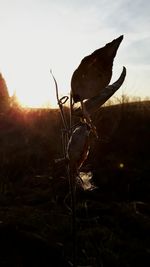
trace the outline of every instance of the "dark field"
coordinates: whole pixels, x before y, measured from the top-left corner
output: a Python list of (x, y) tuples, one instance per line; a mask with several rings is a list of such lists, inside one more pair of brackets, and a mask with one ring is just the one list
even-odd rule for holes
[[(93, 118), (98, 130), (99, 139), (91, 138), (91, 149), (88, 159), (83, 166), (83, 170), (92, 171), (93, 175), (93, 182), (96, 187), (93, 191), (84, 191), (78, 186), (77, 191), (77, 266), (110, 267), (150, 266), (150, 142), (150, 102), (130, 103), (107, 107), (103, 107)], [(0, 266), (10, 267), (59, 266), (71, 266), (72, 257), (71, 215), (68, 207), (70, 203), (70, 198), (64, 199), (69, 192), (68, 182), (64, 166), (55, 165), (53, 160), (62, 156), (61, 141), (61, 130), (62, 126), (59, 111), (55, 110), (23, 110), (12, 108), (0, 113), (0, 233)]]

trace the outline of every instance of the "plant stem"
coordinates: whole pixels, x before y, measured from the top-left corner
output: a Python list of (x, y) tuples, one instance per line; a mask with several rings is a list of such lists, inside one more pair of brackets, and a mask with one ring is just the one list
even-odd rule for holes
[[(69, 184), (71, 196), (72, 215), (72, 230), (73, 248), (73, 267), (75, 267), (77, 266), (76, 262), (77, 258), (77, 240), (76, 221), (76, 191), (75, 178), (75, 174), (71, 165), (68, 162), (67, 168)], [(51, 71), (51, 74), (55, 83), (56, 92), (56, 96), (60, 111), (63, 124), (64, 126), (65, 132), (64, 136), (62, 133), (62, 139), (63, 153), (65, 154), (65, 158), (66, 156), (67, 145), (70, 137), (72, 133), (72, 113), (73, 109), (72, 96), (70, 92), (70, 126), (68, 130), (68, 127), (67, 122), (64, 114), (63, 105), (63, 104), (60, 98), (59, 100), (58, 87), (57, 82)]]
[[(77, 262), (77, 237), (76, 220), (76, 189), (75, 178), (75, 174), (74, 170), (71, 165), (72, 164), (68, 164), (69, 171), (68, 172), (69, 181), (70, 185), (71, 200), (72, 212), (72, 229), (73, 247), (73, 267), (76, 267), (77, 265), (76, 260)], [(72, 95), (70, 92), (70, 126), (69, 133), (71, 137), (72, 131), (72, 120), (73, 108)]]
[(72, 216), (72, 232), (73, 248), (73, 267), (76, 267), (77, 265), (76, 260), (77, 262), (77, 237), (76, 220), (76, 192), (75, 179), (74, 174), (72, 170), (72, 168), (69, 163), (68, 166), (68, 173), (70, 189), (71, 197)]

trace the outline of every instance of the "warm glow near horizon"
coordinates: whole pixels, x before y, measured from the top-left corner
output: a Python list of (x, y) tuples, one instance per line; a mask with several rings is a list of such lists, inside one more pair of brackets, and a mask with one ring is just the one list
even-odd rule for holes
[[(148, 10), (149, 4), (146, 0), (141, 0), (131, 5), (129, 10), (128, 0), (118, 0), (112, 3), (108, 0), (103, 0), (100, 5), (98, 0), (88, 1), (82, 1), (78, 0), (75, 2), (60, 0), (53, 1), (17, 0), (0, 0), (0, 30), (1, 34), (0, 51), (0, 71), (6, 81), (9, 91), (10, 97), (15, 91), (21, 105), (33, 107), (42, 107), (47, 106), (56, 107), (57, 105), (54, 82), (50, 74), (51, 68), (58, 83), (60, 96), (68, 95), (70, 90), (70, 82), (73, 72), (77, 67), (84, 56), (88, 55), (96, 49), (103, 46), (108, 42), (124, 33), (124, 39), (118, 51), (114, 64), (114, 68), (112, 81), (118, 78), (122, 70), (123, 64), (127, 69), (127, 76), (124, 84), (117, 94), (125, 93), (130, 96), (150, 97), (149, 85), (150, 83), (150, 75), (149, 46), (150, 42), (149, 23), (150, 22)], [(120, 15), (116, 22), (116, 13)]]
[[(56, 92), (54, 83), (51, 76), (49, 71), (49, 77), (45, 78), (43, 74), (43, 76), (45, 79), (45, 81), (41, 81), (41, 80), (39, 75), (33, 75), (32, 77), (28, 77), (28, 75), (24, 77), (19, 77), (20, 79), (17, 83), (14, 81), (8, 80), (10, 79), (6, 77), (6, 81), (8, 88), (11, 88), (13, 83), (14, 85), (15, 90), (9, 91), (10, 96), (11, 96), (15, 93), (17, 100), (22, 107), (48, 107), (55, 108), (57, 107)], [(22, 82), (27, 76), (27, 80), (23, 83)], [(62, 89), (60, 95), (61, 96), (62, 94)]]

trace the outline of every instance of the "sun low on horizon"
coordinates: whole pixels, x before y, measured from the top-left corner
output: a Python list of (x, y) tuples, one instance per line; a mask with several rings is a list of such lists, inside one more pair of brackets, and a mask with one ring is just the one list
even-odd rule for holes
[[(58, 106), (56, 96), (56, 88), (50, 72), (50, 69), (47, 70), (47, 76), (45, 71), (42, 76), (40, 72), (38, 74), (38, 70), (37, 68), (34, 74), (35, 67), (34, 69), (31, 73), (27, 71), (24, 73), (18, 71), (18, 78), (16, 82), (14, 79), (10, 79), (10, 75), (6, 73), (6, 76), (4, 73), (3, 77), (5, 80), (8, 89), (9, 95), (11, 98), (14, 94), (20, 106), (24, 107), (35, 108), (41, 107), (42, 108), (57, 108)], [(57, 79), (59, 91), (59, 96), (61, 97), (64, 95), (66, 95), (66, 91), (62, 89), (59, 85), (59, 83)]]
[[(150, 82), (150, 77), (149, 73), (150, 69), (149, 53), (150, 35), (149, 30), (150, 20), (148, 10), (149, 4), (146, 0), (142, 0), (130, 5), (129, 11), (128, 1), (118, 0), (111, 3), (107, 0), (102, 1), (101, 4), (98, 0), (90, 1), (82, 1), (78, 0), (74, 2), (62, 0), (50, 1), (8, 0), (0, 0), (0, 30), (1, 34), (0, 53), (0, 70), (7, 84), (10, 96), (15, 93), (21, 105), (25, 107), (49, 107), (54, 108), (58, 107), (56, 98), (55, 85), (50, 72), (51, 69), (58, 83), (60, 97), (67, 95), (68, 97), (71, 87), (71, 78), (74, 71), (78, 66), (83, 58), (102, 46), (123, 34), (124, 34), (124, 39), (120, 47), (114, 62), (112, 82), (118, 78), (122, 70), (122, 66), (126, 66), (127, 70), (127, 76), (124, 84), (119, 94), (123, 92), (129, 96), (150, 97), (150, 92), (148, 86)], [(120, 15), (116, 22), (116, 13)]]

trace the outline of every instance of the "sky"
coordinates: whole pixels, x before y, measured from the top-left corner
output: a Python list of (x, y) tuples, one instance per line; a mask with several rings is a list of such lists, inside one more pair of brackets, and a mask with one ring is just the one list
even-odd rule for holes
[(5, 79), (8, 86), (10, 97), (15, 91), (22, 105), (37, 106), (43, 106), (50, 103), (52, 107), (56, 105), (55, 86), (52, 78), (50, 74), (51, 69), (58, 83), (59, 91), (61, 96), (68, 95), (70, 90), (70, 83), (73, 72), (78, 66), (83, 58), (102, 46), (123, 34), (124, 39), (120, 46), (114, 62), (112, 82), (119, 77), (122, 70), (122, 66), (126, 66), (127, 70), (127, 76), (123, 85), (117, 94), (126, 94), (130, 96), (150, 97), (150, 1), (146, 0), (136, 0), (132, 1), (124, 0), (73, 0), (0, 0), (0, 71)]

